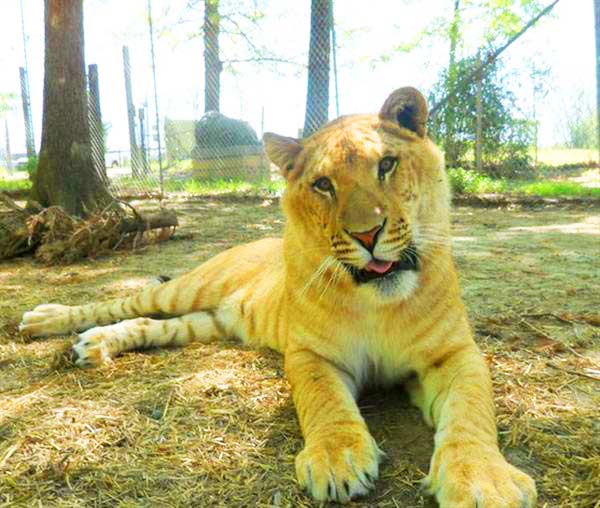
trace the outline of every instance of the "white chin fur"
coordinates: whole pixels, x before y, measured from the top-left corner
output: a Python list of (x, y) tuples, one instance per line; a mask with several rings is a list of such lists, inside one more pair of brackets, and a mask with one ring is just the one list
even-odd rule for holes
[(392, 277), (388, 277), (373, 281), (368, 285), (373, 285), (379, 296), (387, 300), (404, 300), (412, 296), (418, 286), (419, 280), (419, 272), (417, 271), (410, 270), (398, 272)]

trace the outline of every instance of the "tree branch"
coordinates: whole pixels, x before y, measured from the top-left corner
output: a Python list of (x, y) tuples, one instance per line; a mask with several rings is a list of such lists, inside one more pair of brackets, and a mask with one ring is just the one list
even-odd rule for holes
[(464, 89), (464, 87), (472, 82), (479, 74), (484, 74), (483, 70), (496, 60), (500, 54), (519, 38), (540, 19), (552, 10), (559, 0), (554, 0), (551, 4), (546, 7), (526, 24), (518, 33), (514, 35), (503, 45), (490, 54), (470, 73), (464, 78), (459, 80), (453, 91), (448, 94), (431, 108), (430, 113), (430, 119), (433, 119), (442, 107), (456, 94), (458, 90)]

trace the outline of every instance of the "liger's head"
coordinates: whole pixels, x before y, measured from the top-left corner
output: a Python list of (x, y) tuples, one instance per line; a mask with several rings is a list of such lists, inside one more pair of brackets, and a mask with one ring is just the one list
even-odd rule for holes
[(264, 137), (265, 148), (271, 161), (279, 167), (288, 184), (282, 203), (290, 226), (301, 240), (305, 252), (318, 252), (342, 265), (357, 286), (369, 288), (385, 298), (404, 298), (411, 294), (417, 286), (422, 263), (428, 262), (442, 243), (447, 243), (449, 190), (440, 153), (426, 135), (427, 105), (423, 95), (414, 88), (401, 88), (392, 93), (383, 104), (379, 114), (345, 116), (329, 123), (307, 139), (302, 140), (266, 133)]

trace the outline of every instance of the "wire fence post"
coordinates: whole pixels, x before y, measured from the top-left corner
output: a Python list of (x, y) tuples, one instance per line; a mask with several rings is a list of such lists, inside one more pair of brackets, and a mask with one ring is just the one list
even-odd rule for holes
[(336, 117), (339, 117), (340, 113), (339, 100), (339, 96), (337, 64), (337, 57), (336, 34), (334, 16), (333, 8), (334, 8), (333, 0), (330, 0), (330, 4), (329, 8), (330, 12), (330, 21), (331, 39), (332, 49), (333, 69), (335, 96), (336, 113)]
[(151, 6), (151, 0), (148, 0), (148, 19), (151, 48), (152, 67), (154, 91), (156, 122), (157, 134), (158, 152), (160, 191), (162, 196), (164, 193), (164, 183), (162, 159), (161, 139), (160, 122), (157, 87), (154, 42), (154, 35)]
[[(23, 96), (23, 105), (25, 118), (26, 136), (26, 143), (28, 158), (35, 157), (36, 153), (35, 144), (35, 138), (34, 134), (31, 109), (30, 96), (29, 72), (27, 48), (27, 38), (25, 26), (25, 19), (23, 5), (23, 0), (20, 1), (21, 27), (23, 41), (24, 63), (24, 68), (20, 68), (21, 87)], [(25, 103), (25, 98), (27, 99)]]
[(123, 46), (123, 55), (124, 73), (126, 93), (130, 148), (130, 160), (132, 175), (138, 179), (141, 175), (140, 169), (139, 152), (137, 142), (135, 124), (135, 109), (133, 103), (133, 99), (131, 79), (131, 70), (129, 54), (129, 50), (127, 46)]
[(105, 146), (100, 100), (98, 66), (96, 64), (89, 64), (88, 69), (89, 109), (89, 117), (92, 158), (95, 169), (98, 175), (103, 179), (105, 183), (108, 183), (105, 160)]
[(140, 131), (140, 144), (141, 160), (143, 168), (145, 174), (149, 173), (148, 161), (147, 152), (145, 128), (145, 117), (144, 108), (138, 108), (138, 116)]
[(12, 173), (12, 158), (10, 142), (10, 137), (9, 132), (8, 121), (9, 120), (5, 119), (5, 126), (6, 148), (6, 156), (7, 170)]
[[(475, 152), (475, 165), (478, 172), (482, 172), (482, 142), (483, 126), (482, 119), (483, 115), (482, 96), (482, 81), (483, 79), (481, 70), (477, 75), (476, 80), (476, 129)], [(481, 65), (481, 51), (478, 51), (477, 58), (478, 56), (478, 65)]]
[(23, 112), (25, 125), (26, 145), (27, 155), (30, 159), (36, 156), (35, 144), (33, 136), (33, 128), (31, 112), (31, 108), (28, 85), (27, 74), (24, 67), (20, 67), (19, 70)]

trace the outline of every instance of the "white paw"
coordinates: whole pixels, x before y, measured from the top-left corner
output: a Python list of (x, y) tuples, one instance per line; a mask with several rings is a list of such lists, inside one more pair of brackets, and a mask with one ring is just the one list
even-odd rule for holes
[(21, 332), (32, 337), (44, 337), (68, 333), (72, 330), (72, 307), (55, 304), (45, 304), (36, 307), (34, 310), (24, 313), (19, 328)]
[(108, 346), (108, 337), (106, 333), (111, 326), (99, 327), (92, 328), (85, 332), (79, 335), (78, 342), (74, 344), (72, 348), (74, 355), (74, 361), (77, 366), (82, 367), (95, 367), (104, 364), (111, 363), (111, 355)]

